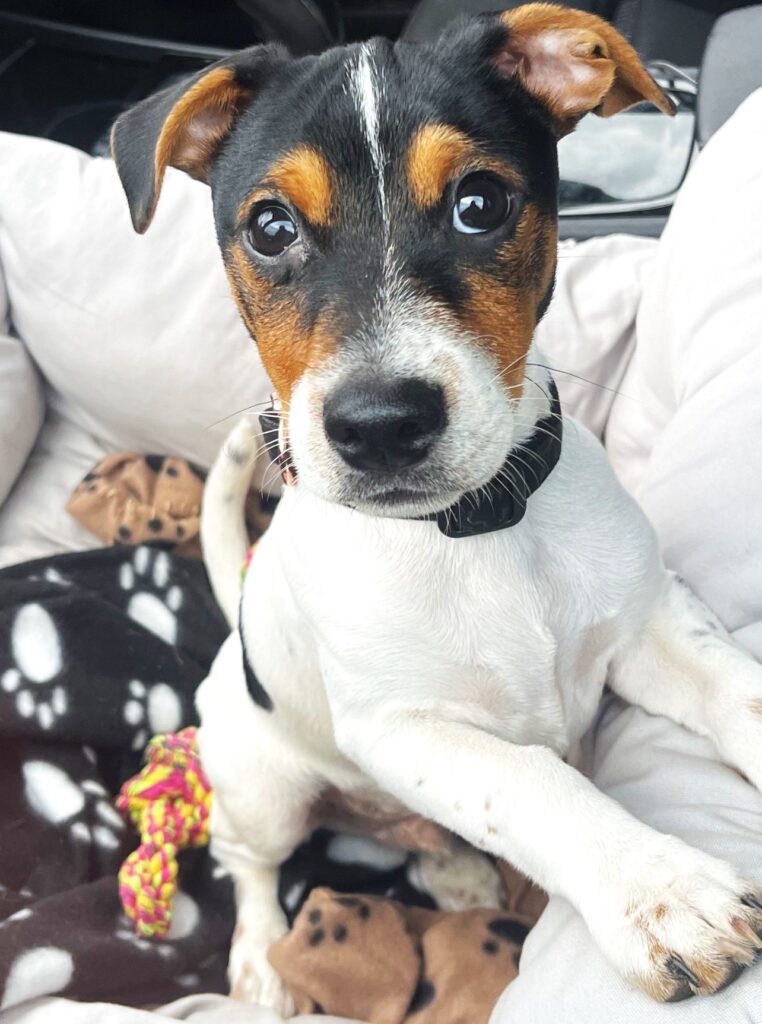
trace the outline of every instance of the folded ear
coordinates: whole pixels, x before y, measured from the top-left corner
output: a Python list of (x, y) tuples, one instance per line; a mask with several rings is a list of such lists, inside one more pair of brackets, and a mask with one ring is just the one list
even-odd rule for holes
[(256, 46), (215, 64), (194, 76), (145, 99), (119, 117), (111, 132), (111, 150), (128, 202), (135, 231), (143, 234), (152, 220), (167, 166), (179, 167), (195, 178), (206, 181), (212, 163), (222, 142), (228, 135), (238, 114), (252, 99), (267, 76), (286, 55), (280, 47)]
[(507, 38), (495, 58), (495, 65), (505, 76), (514, 77), (549, 111), (559, 136), (567, 135), (583, 115), (591, 111), (606, 117), (639, 102), (649, 101), (665, 113), (673, 116), (676, 109), (671, 100), (645, 70), (635, 50), (607, 21), (586, 12), (554, 4), (536, 3), (514, 9), (498, 16), (507, 30)]

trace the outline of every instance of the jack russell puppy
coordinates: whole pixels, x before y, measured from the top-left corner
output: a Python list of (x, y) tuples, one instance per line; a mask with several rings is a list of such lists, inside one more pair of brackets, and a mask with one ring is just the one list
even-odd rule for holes
[(267, 949), (288, 927), (277, 898), (278, 867), (310, 831), (312, 806), (327, 789), (425, 816), (483, 851), (505, 858), (546, 890), (569, 899), (622, 976), (660, 1001), (718, 991), (752, 961), (762, 945), (762, 892), (728, 865), (634, 819), (563, 760), (593, 720), (605, 684), (627, 700), (711, 738), (724, 759), (762, 787), (762, 668), (743, 653), (679, 579), (664, 569), (650, 523), (618, 483), (599, 444), (582, 426), (561, 415), (555, 386), (532, 338), (552, 295), (557, 251), (557, 143), (587, 112), (607, 116), (645, 100), (671, 115), (674, 107), (621, 36), (596, 16), (548, 3), (458, 22), (431, 45), (411, 45), (378, 39), (296, 60), (272, 45), (246, 50), (137, 105), (115, 123), (112, 149), (137, 231), (149, 227), (167, 166), (176, 166), (211, 185), (217, 236), (233, 295), (282, 403), (275, 440), (290, 482), (248, 571), (238, 615), (238, 568), (245, 552), (242, 507), (255, 452), (250, 428), (237, 428), (211, 475), (205, 505), (204, 543), (216, 592), (235, 626), (198, 693), (203, 761), (215, 791), (214, 850), (235, 878), (238, 916), (229, 969), (234, 992), (289, 1013), (289, 998), (267, 959)]

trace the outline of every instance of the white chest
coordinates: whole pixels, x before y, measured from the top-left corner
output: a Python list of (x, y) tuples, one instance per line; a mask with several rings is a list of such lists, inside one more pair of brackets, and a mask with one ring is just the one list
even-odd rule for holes
[[(649, 526), (618, 485), (595, 443), (583, 434), (544, 487), (534, 495), (526, 519), (512, 529), (481, 537), (453, 540), (440, 535), (433, 524), (375, 519), (319, 502), (306, 494), (288, 493), (274, 524), (280, 563), (288, 576), (291, 593), (314, 639), (315, 659), (333, 714), (368, 709), (381, 702), (449, 714), (517, 742), (543, 743), (563, 751), (581, 735), (595, 712), (612, 650), (624, 631), (637, 626), (650, 602), (646, 581), (659, 565)], [(575, 494), (569, 493), (583, 461), (587, 475)]]

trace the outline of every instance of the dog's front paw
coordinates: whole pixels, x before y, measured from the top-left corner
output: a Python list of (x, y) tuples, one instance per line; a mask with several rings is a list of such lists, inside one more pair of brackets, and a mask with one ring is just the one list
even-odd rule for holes
[(295, 1009), (293, 1001), (282, 980), (270, 963), (267, 955), (270, 944), (279, 935), (268, 938), (256, 936), (239, 927), (233, 940), (228, 967), (228, 978), (230, 985), (230, 993), (233, 998), (243, 1002), (261, 1005), (272, 1009), (283, 1017), (293, 1016)]
[(755, 958), (762, 947), (762, 890), (744, 881), (728, 865), (675, 841), (667, 841), (659, 850), (643, 859), (636, 881), (623, 890), (618, 888), (615, 898), (620, 917), (618, 921), (602, 916), (589, 922), (601, 947), (627, 980), (659, 1001), (678, 1001), (688, 997), (716, 992), (734, 980)]

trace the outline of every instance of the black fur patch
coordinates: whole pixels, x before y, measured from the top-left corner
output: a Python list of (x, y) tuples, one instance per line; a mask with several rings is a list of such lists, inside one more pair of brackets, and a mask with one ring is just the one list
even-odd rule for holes
[(263, 262), (250, 253), (257, 274), (277, 287), (277, 295), (299, 312), (304, 330), (309, 330), (320, 314), (330, 307), (333, 332), (342, 345), (362, 346), (362, 329), (375, 321), (379, 290), (383, 285), (388, 247), (392, 245), (398, 270), (411, 287), (456, 312), (470, 295), (464, 271), (476, 271), (493, 275), (498, 285), (515, 283), (501, 253), (514, 237), (515, 222), (481, 236), (459, 234), (452, 227), (455, 181), (449, 183), (439, 203), (423, 210), (414, 203), (407, 176), (407, 157), (412, 139), (423, 124), (445, 124), (470, 137), (486, 156), (502, 162), (527, 184), (520, 202), (553, 219), (557, 212), (557, 166), (555, 140), (548, 115), (517, 83), (495, 73), (490, 59), (505, 38), (505, 28), (493, 16), (452, 26), (436, 42), (420, 46), (374, 38), (368, 45), (375, 81), (383, 84), (383, 99), (378, 108), (378, 137), (385, 160), (385, 212), (378, 201), (378, 177), (368, 144), (355, 83), (361, 52), (356, 44), (327, 51), (320, 55), (272, 63), (259, 78), (257, 97), (240, 114), (210, 174), (217, 234), (223, 252), (241, 239), (240, 207), (255, 184), (266, 181), (268, 169), (280, 156), (303, 144), (323, 154), (334, 175), (334, 204), (329, 224), (318, 227), (299, 217), (299, 228), (307, 247), (307, 258)]
[(263, 686), (257, 677), (247, 655), (246, 643), (240, 616), (239, 614), (239, 632), (241, 643), (243, 667), (247, 689), (254, 703), (266, 711), (272, 711), (274, 707), (272, 699)]

